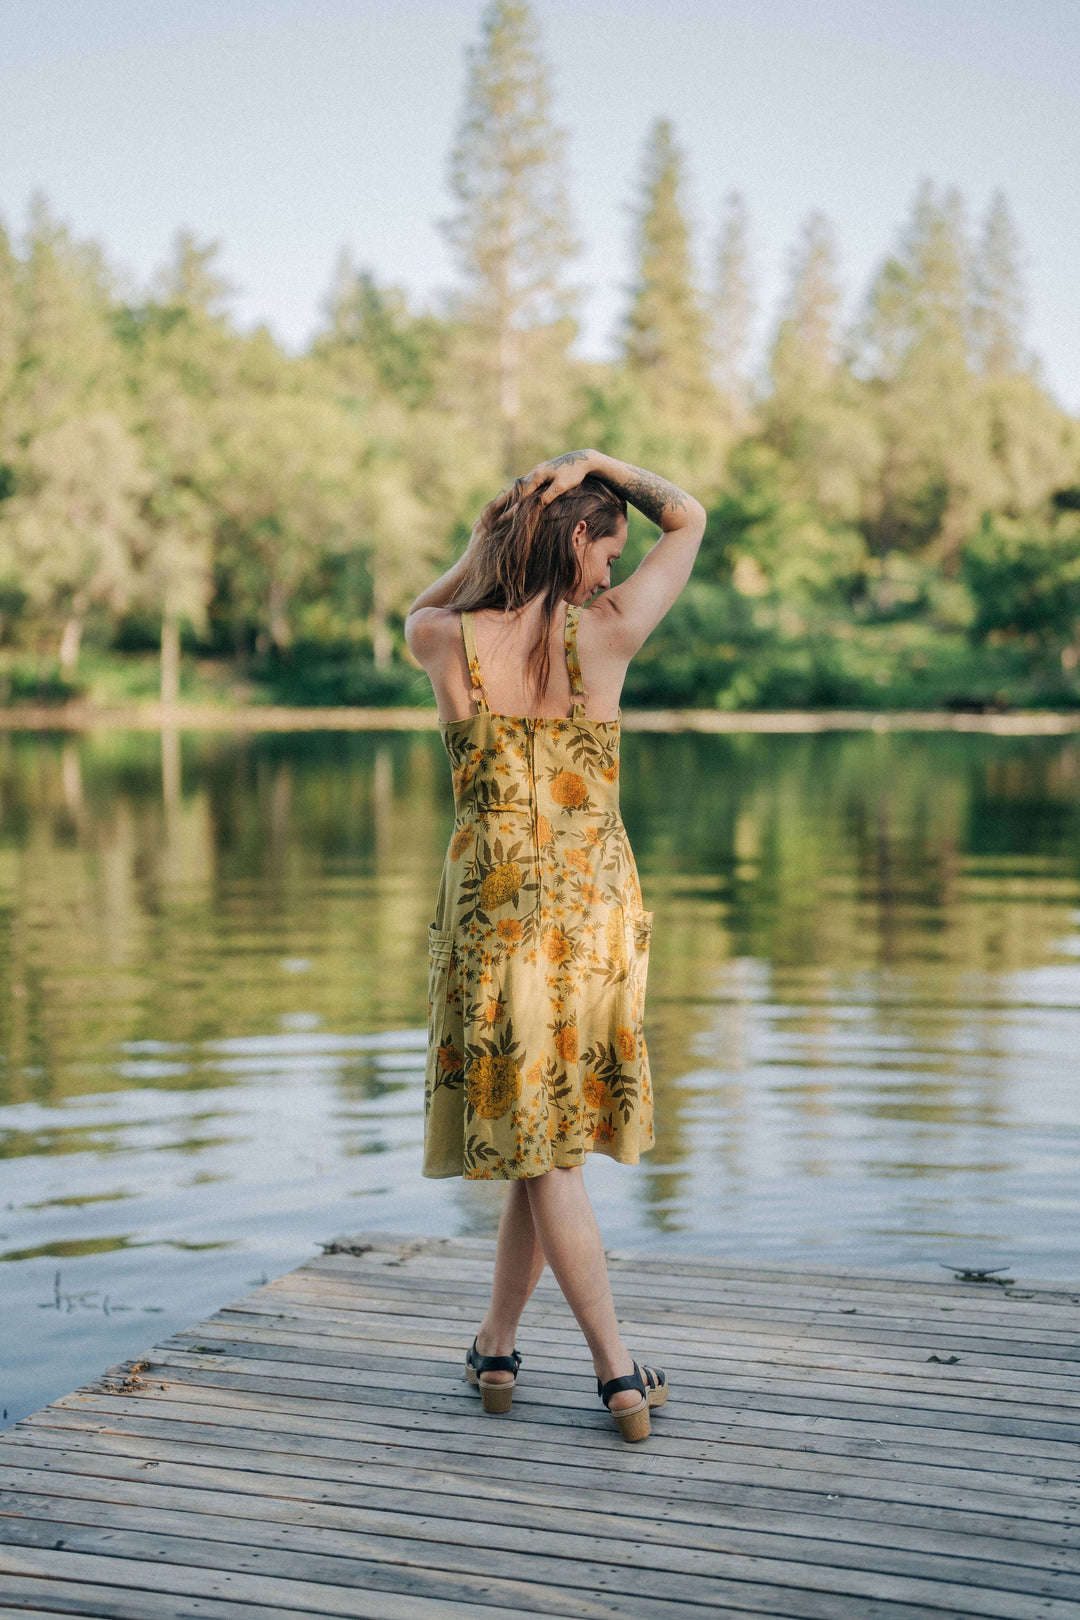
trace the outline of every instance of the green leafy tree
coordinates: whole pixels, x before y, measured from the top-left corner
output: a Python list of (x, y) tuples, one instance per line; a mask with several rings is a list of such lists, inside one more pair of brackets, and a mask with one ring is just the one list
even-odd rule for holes
[(93, 243), (77, 243), (38, 196), (32, 203), (22, 254), (13, 254), (6, 240), (0, 290), (2, 345), (9, 361), (3, 427), (6, 500), (0, 503), (0, 552), (4, 574), (22, 591), (28, 610), (51, 635), (59, 624), (59, 657), (65, 678), (75, 672), (87, 616), (95, 607), (117, 612), (130, 595), (134, 543), (141, 527), (140, 504), (148, 483), (139, 445), (130, 433), (122, 355), (112, 324), (114, 288), (100, 249)]
[(238, 390), (219, 403), (214, 412), (213, 467), (207, 489), (217, 517), (218, 560), (229, 575), (233, 596), (257, 630), (257, 649), (287, 656), (294, 638), (293, 605), (306, 579), (313, 574), (323, 553), (341, 542), (342, 527), (348, 520), (361, 450), (353, 420), (333, 399), (295, 392)]
[[(160, 693), (163, 703), (173, 703), (179, 697), (181, 628), (186, 620), (201, 636), (209, 633), (208, 607), (214, 591), (215, 535), (220, 515), (210, 494), (220, 459), (215, 442), (218, 406), (240, 383), (245, 367), (259, 372), (266, 387), (266, 362), (253, 366), (250, 357), (264, 346), (265, 334), (245, 342), (232, 331), (226, 307), (232, 288), (216, 267), (219, 245), (199, 242), (189, 231), (178, 232), (170, 259), (156, 277), (152, 297), (144, 304), (119, 306), (113, 323), (124, 348), (134, 428), (140, 439), (149, 482), (143, 505), (143, 527), (135, 558), (134, 606), (160, 618)], [(284, 379), (285, 367), (269, 386)]]
[(46, 616), (64, 620), (58, 648), (62, 674), (68, 678), (75, 673), (87, 613), (98, 606), (121, 612), (131, 599), (135, 547), (142, 537), (141, 503), (150, 485), (137, 441), (116, 417), (103, 412), (84, 417), (72, 417), (35, 435), (21, 465), (18, 491), (6, 503), (0, 533), (0, 567), (7, 576), (15, 578), (31, 602)]
[(493, 436), (505, 475), (517, 472), (524, 443), (536, 430), (544, 399), (534, 399), (534, 384), (564, 361), (576, 329), (568, 314), (572, 300), (562, 277), (577, 249), (571, 228), (564, 163), (565, 135), (552, 123), (549, 72), (540, 50), (537, 25), (526, 0), (492, 0), (482, 15), (480, 41), (469, 50), (466, 94), (450, 164), (451, 187), (457, 207), (444, 226), (458, 259), (465, 286), (455, 305), (457, 340), (451, 360), (453, 377), (464, 381), (472, 396), (463, 401), (481, 433)]
[(1019, 521), (988, 514), (963, 550), (963, 572), (978, 606), (970, 632), (975, 640), (999, 642), (1017, 639), (1037, 648), (1058, 648), (1064, 668), (1074, 670), (1080, 660), (1080, 513), (1064, 512), (1035, 529)]

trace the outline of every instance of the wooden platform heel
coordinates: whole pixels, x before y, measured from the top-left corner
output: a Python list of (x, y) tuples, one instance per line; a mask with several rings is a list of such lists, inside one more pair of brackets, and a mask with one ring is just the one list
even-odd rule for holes
[[(597, 1379), (598, 1394), (615, 1420), (624, 1441), (632, 1442), (647, 1438), (651, 1432), (650, 1408), (662, 1406), (668, 1397), (669, 1389), (664, 1370), (639, 1365), (635, 1360), (633, 1374), (612, 1379), (604, 1383)], [(609, 1401), (616, 1393), (636, 1388), (643, 1398), (638, 1405), (612, 1410)]]
[[(483, 1409), (486, 1413), (499, 1414), (508, 1412), (511, 1408), (517, 1373), (522, 1360), (521, 1354), (515, 1349), (510, 1356), (483, 1356), (478, 1353), (476, 1338), (466, 1354), (466, 1364), (467, 1376), (471, 1384), (479, 1387)], [(484, 1374), (501, 1370), (515, 1375), (511, 1380), (494, 1383), (484, 1383)]]

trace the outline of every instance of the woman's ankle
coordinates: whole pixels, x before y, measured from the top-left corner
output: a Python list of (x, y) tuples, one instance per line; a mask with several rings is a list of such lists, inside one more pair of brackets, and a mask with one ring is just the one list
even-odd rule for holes
[(594, 1371), (601, 1383), (606, 1383), (615, 1378), (632, 1375), (634, 1368), (633, 1359), (625, 1348), (621, 1346), (616, 1350), (593, 1356)]
[(490, 1326), (485, 1319), (477, 1332), (476, 1339), (478, 1355), (495, 1356), (510, 1355), (515, 1348), (516, 1338), (516, 1326), (508, 1330)]

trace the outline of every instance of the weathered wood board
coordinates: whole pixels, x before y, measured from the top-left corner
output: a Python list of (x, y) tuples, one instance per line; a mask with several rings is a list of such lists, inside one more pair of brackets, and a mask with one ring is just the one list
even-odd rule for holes
[(620, 1318), (631, 1353), (666, 1367), (673, 1392), (644, 1443), (625, 1445), (597, 1399), (588, 1351), (549, 1273), (526, 1309), (518, 1342), (524, 1361), (511, 1413), (486, 1417), (462, 1364), (489, 1294), (493, 1242), (376, 1236), (339, 1239), (324, 1253), (0, 1434), (0, 1615), (70, 1615), (162, 1620), (243, 1620), (304, 1615), (380, 1620), (509, 1620), (531, 1614), (589, 1620), (699, 1620), (709, 1615), (858, 1620), (1080, 1620), (1080, 1287), (956, 1282), (952, 1277), (750, 1266), (706, 1258), (608, 1255)]

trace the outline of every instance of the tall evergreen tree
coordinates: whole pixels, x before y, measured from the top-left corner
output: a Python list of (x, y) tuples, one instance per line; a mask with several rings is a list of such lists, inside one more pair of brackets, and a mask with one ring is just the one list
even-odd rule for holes
[(436, 370), (445, 345), (444, 325), (432, 314), (413, 315), (403, 289), (380, 285), (370, 271), (357, 269), (347, 249), (339, 258), (326, 308), (327, 328), (316, 340), (315, 351), (329, 366), (341, 384), (370, 399), (382, 393), (411, 409), (429, 402), (434, 391)]
[(774, 390), (802, 395), (828, 386), (839, 360), (839, 321), (843, 298), (838, 279), (835, 240), (830, 222), (818, 211), (806, 218), (798, 245), (792, 255), (789, 286), (771, 354), (770, 366)]
[(12, 407), (19, 419), (19, 431), (23, 439), (87, 410), (121, 408), (124, 391), (121, 358), (113, 327), (110, 276), (97, 244), (75, 242), (67, 228), (53, 218), (43, 197), (33, 198), (18, 281), (20, 294), (19, 349), (17, 384)]
[(960, 546), (973, 528), (995, 482), (972, 366), (971, 265), (963, 199), (954, 187), (939, 197), (929, 180), (920, 184), (898, 250), (885, 261), (870, 288), (861, 334), (860, 368), (875, 384), (876, 412), (885, 448), (880, 483), (868, 502), (867, 525), (877, 550), (927, 548), (927, 558), (955, 572)]
[(713, 343), (715, 354), (715, 378), (719, 388), (735, 406), (737, 414), (744, 419), (748, 411), (752, 392), (749, 364), (752, 328), (755, 315), (755, 299), (749, 240), (749, 217), (744, 198), (737, 190), (726, 198), (715, 260), (715, 282), (712, 299)]
[(1023, 329), (1025, 316), (1025, 300), (1021, 276), (1019, 239), (1003, 192), (999, 190), (993, 198), (985, 219), (974, 266), (972, 323), (976, 357), (983, 374), (989, 377), (1006, 377), (1024, 369)]
[(939, 199), (929, 179), (920, 184), (897, 252), (886, 258), (869, 291), (861, 336), (863, 367), (887, 381), (915, 363), (964, 369), (970, 351), (970, 252), (967, 240), (963, 199), (954, 187)]
[(566, 317), (571, 299), (561, 277), (576, 248), (571, 229), (564, 159), (565, 135), (551, 120), (552, 95), (535, 19), (526, 0), (490, 0), (481, 20), (481, 40), (469, 50), (466, 94), (450, 165), (450, 180), (458, 210), (443, 224), (458, 257), (466, 288), (458, 308), (471, 341), (469, 358), (481, 395), (480, 412), (495, 423), (504, 473), (516, 472), (523, 432), (525, 374), (531, 334), (551, 329), (564, 352), (574, 332)]
[(841, 363), (841, 331), (842, 293), (838, 278), (836, 245), (831, 225), (819, 211), (808, 215), (790, 259), (789, 280), (769, 360), (771, 390), (763, 408), (765, 437), (789, 465), (794, 491), (828, 518), (851, 525), (862, 516), (867, 490), (880, 468), (881, 448), (875, 421), (862, 389)]
[(660, 119), (648, 136), (635, 229), (635, 277), (623, 332), (623, 353), (627, 373), (642, 395), (647, 424), (643, 448), (664, 447), (703, 477), (716, 472), (718, 440), (725, 428), (712, 379), (708, 317), (696, 283), (691, 251), (690, 228), (683, 210), (683, 158), (669, 121)]
[(20, 316), (18, 300), (18, 261), (4, 225), (0, 221), (0, 463), (4, 460), (7, 449), (5, 442), (10, 431), (7, 406), (15, 384), (18, 362)]

